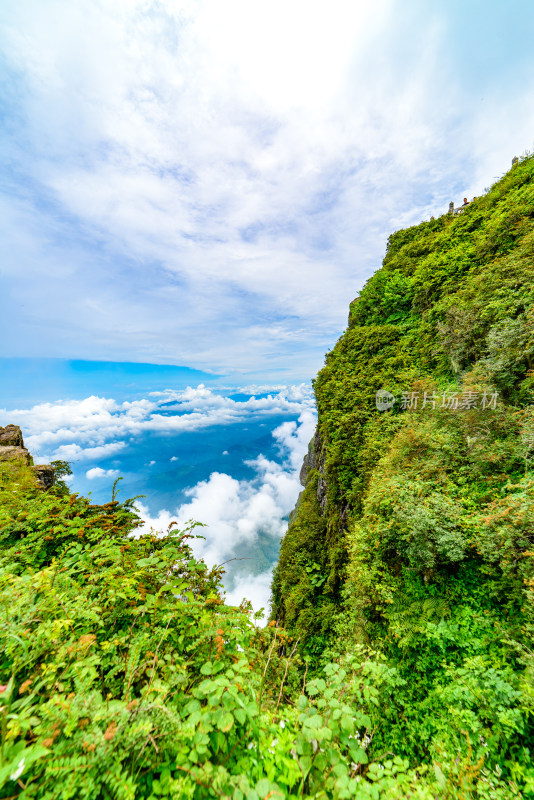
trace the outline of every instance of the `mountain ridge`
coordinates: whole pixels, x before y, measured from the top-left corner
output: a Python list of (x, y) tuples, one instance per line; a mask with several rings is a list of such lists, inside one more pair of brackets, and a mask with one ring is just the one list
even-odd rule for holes
[[(475, 679), (484, 686), (498, 663), (506, 663), (508, 684), (528, 693), (531, 682), (532, 608), (534, 520), (534, 280), (534, 157), (524, 156), (483, 196), (469, 203), (460, 214), (448, 214), (390, 235), (384, 261), (350, 306), (349, 323), (314, 382), (318, 413), (317, 431), (302, 469), (304, 488), (284, 538), (272, 585), (273, 617), (303, 642), (310, 659), (341, 652), (346, 641), (356, 641), (381, 651), (406, 684), (385, 715), (383, 732), (376, 738), (385, 749), (394, 749), (401, 742), (419, 760), (437, 759), (440, 752), (465, 752), (466, 740), (439, 722), (444, 695), (458, 693), (455, 677), (442, 665), (448, 660), (469, 675), (473, 659), (483, 660)], [(445, 707), (450, 718), (460, 718), (469, 736), (488, 736), (500, 726), (471, 701)], [(527, 712), (512, 745), (502, 729), (498, 736), (501, 761), (520, 751), (528, 761), (534, 739)], [(389, 409), (378, 409), (377, 391), (396, 399)], [(419, 720), (407, 723), (403, 711), (408, 705)], [(474, 752), (484, 756), (484, 749), (469, 739)]]

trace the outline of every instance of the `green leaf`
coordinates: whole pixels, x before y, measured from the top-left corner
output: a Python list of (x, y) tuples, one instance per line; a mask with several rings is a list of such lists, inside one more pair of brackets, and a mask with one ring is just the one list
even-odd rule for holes
[(352, 716), (343, 715), (341, 718), (340, 723), (342, 729), (348, 732), (352, 732), (354, 729), (354, 722)]
[(262, 779), (257, 783), (255, 788), (259, 798), (265, 798), (267, 794), (271, 791), (271, 782), (267, 779)]
[(218, 726), (221, 731), (225, 732), (229, 731), (234, 723), (234, 718), (233, 714), (229, 712), (225, 712), (222, 716), (218, 722)]
[(445, 789), (447, 781), (440, 767), (434, 762), (433, 766), (437, 782), (441, 789)]
[(0, 769), (0, 788), (4, 787), (9, 781), (17, 781), (27, 770), (30, 765), (39, 759), (47, 755), (51, 752), (49, 749), (39, 745), (34, 745), (24, 749), (19, 746), (24, 743), (19, 742), (11, 751), (11, 758), (8, 764)]
[(300, 765), (302, 770), (305, 774), (310, 770), (312, 763), (312, 758), (309, 756), (302, 756), (299, 760)]
[(357, 763), (364, 764), (368, 764), (368, 757), (366, 753), (359, 745), (349, 747), (352, 760)]
[(297, 701), (297, 708), (301, 711), (305, 710), (308, 704), (308, 700), (306, 696), (304, 695), (300, 695)]

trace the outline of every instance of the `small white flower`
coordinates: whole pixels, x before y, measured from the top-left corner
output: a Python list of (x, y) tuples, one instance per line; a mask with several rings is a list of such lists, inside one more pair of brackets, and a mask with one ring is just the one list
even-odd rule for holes
[(254, 748), (255, 747), (255, 743), (254, 742), (250, 742), (247, 747), (250, 750)]
[(24, 770), (25, 764), (25, 760), (26, 759), (22, 758), (18, 765), (16, 770), (10, 775), (10, 780), (15, 781), (21, 776)]
[(272, 747), (276, 747), (276, 746), (278, 743), (278, 739), (276, 738), (274, 738), (271, 744)]
[(285, 722), (286, 721), (282, 720), (281, 719), (279, 724), (282, 729), (286, 728), (285, 727)]

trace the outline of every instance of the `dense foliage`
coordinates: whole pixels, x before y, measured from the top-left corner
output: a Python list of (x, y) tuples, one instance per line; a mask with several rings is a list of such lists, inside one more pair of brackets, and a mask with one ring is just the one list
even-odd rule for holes
[(368, 751), (384, 691), (393, 679), (383, 659), (356, 645), (339, 660), (308, 676), (294, 642), (277, 627), (257, 628), (246, 603), (240, 608), (227, 607), (221, 598), (220, 569), (210, 570), (193, 556), (190, 545), (195, 526), (180, 532), (172, 526), (166, 535), (135, 535), (139, 521), (130, 501), (95, 506), (63, 489), (42, 492), (29, 468), (12, 464), (0, 466), (0, 798), (88, 798), (222, 798), (348, 797), (428, 797), (420, 778), (401, 757), (368, 758)]
[[(486, 796), (482, 775), (500, 775), (507, 791), (534, 796), (533, 658), (534, 516), (534, 157), (525, 157), (485, 194), (456, 215), (447, 215), (391, 235), (383, 265), (351, 305), (348, 329), (329, 354), (315, 384), (319, 418), (307, 483), (284, 541), (273, 585), (274, 616), (304, 643), (304, 651), (316, 660), (359, 642), (383, 654), (398, 683), (383, 706), (371, 752), (386, 750), (406, 755), (412, 764), (437, 764), (461, 796)], [(480, 772), (469, 791), (462, 790), (455, 776), (462, 759), (470, 759)], [(397, 400), (389, 410), (377, 410), (376, 391), (388, 390)]]

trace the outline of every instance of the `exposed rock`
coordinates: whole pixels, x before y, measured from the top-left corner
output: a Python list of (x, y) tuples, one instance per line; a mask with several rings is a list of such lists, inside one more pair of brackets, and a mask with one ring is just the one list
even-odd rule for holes
[(327, 499), (327, 485), (326, 481), (322, 475), (319, 478), (317, 488), (317, 498), (322, 512), (324, 512), (326, 507)]
[(321, 448), (321, 438), (317, 428), (314, 437), (310, 442), (307, 453), (304, 458), (299, 477), (302, 485), (306, 487), (311, 471), (315, 469), (322, 471)]
[(18, 461), (27, 465), (32, 465), (32, 459), (27, 449), (19, 446), (5, 445), (0, 445), (0, 462), (5, 461)]
[(55, 476), (54, 469), (51, 465), (37, 465), (32, 467), (35, 474), (37, 480), (43, 489), (47, 489), (51, 488), (54, 484), (55, 480)]
[(19, 426), (11, 424), (5, 427), (0, 427), (0, 446), (12, 446), (22, 448), (24, 448), (24, 444), (21, 430)]
[(309, 451), (304, 457), (302, 466), (299, 474), (299, 478), (301, 485), (305, 487), (308, 479), (308, 475), (312, 468), (312, 464), (313, 454)]
[[(305, 455), (299, 476), (301, 484), (305, 487), (313, 470), (317, 470), (319, 473), (317, 488), (317, 498), (322, 512), (325, 511), (327, 500), (327, 484), (324, 475), (324, 457), (322, 453), (322, 443), (319, 431), (317, 428), (314, 437), (310, 442), (307, 455)], [(295, 515), (298, 508), (298, 503), (292, 514)]]
[(5, 427), (0, 427), (0, 462), (17, 462), (32, 467), (38, 484), (42, 489), (48, 489), (54, 485), (55, 479), (54, 467), (47, 465), (33, 465), (33, 459), (29, 452), (24, 445), (22, 432), (19, 426), (13, 425), (8, 425)]

